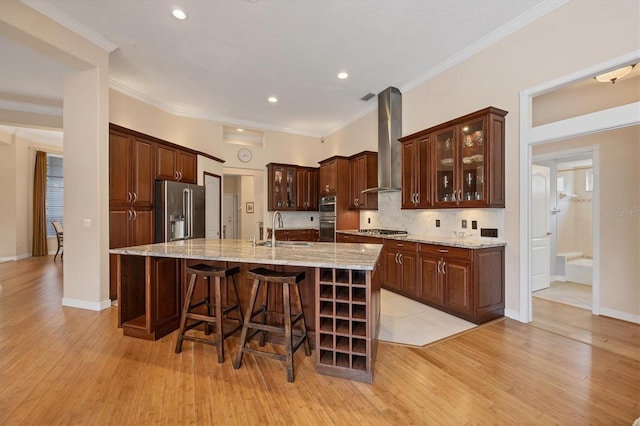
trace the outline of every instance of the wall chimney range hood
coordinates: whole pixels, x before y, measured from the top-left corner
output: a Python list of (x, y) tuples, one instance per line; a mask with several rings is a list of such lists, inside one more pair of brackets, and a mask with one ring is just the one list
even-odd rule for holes
[(398, 88), (393, 87), (389, 87), (378, 94), (378, 187), (365, 189), (361, 193), (392, 192), (396, 192), (401, 190), (401, 146), (398, 140), (402, 135), (402, 96)]

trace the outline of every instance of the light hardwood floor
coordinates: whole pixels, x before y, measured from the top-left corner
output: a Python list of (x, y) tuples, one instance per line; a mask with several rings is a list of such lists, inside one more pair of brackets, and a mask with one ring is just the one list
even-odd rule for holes
[[(564, 338), (562, 327), (547, 330), (508, 319), (480, 327), (457, 337), (420, 348), (380, 343), (372, 385), (315, 374), (314, 357), (305, 357), (301, 350), (295, 355), (296, 381), (289, 385), (282, 362), (246, 355), (241, 370), (232, 369), (238, 337), (228, 338), (227, 362), (218, 365), (214, 347), (186, 342), (181, 355), (174, 354), (175, 332), (155, 343), (124, 337), (116, 325), (116, 308), (95, 312), (62, 307), (61, 264), (48, 257), (0, 263), (0, 425), (47, 424), (87, 424), (143, 425), (158, 424), (347, 424), (351, 425), (450, 424), (606, 424), (629, 425), (640, 415), (640, 391), (639, 326), (623, 322), (590, 316), (583, 321), (571, 313), (565, 314), (573, 322), (573, 335)], [(536, 322), (542, 322), (543, 311), (535, 301)], [(551, 312), (565, 312), (565, 307), (548, 305)]]

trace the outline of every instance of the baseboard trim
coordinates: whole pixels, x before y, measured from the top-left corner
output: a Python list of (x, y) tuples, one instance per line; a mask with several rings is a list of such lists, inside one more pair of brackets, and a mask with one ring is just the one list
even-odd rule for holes
[(555, 275), (550, 277), (550, 282), (558, 281), (561, 282), (566, 282), (566, 278), (565, 276)]
[(528, 321), (520, 319), (520, 312), (516, 310), (507, 308), (505, 308), (505, 311), (504, 316), (518, 321), (520, 322), (527, 323)]
[(110, 307), (111, 307), (111, 301), (108, 299), (104, 301), (98, 302), (93, 302), (76, 299), (66, 298), (62, 298), (62, 305), (64, 306), (89, 310), (96, 311), (101, 311)]
[(636, 315), (628, 313), (610, 309), (600, 307), (600, 315), (609, 317), (629, 322), (640, 324), (640, 315)]
[(15, 261), (25, 259), (31, 257), (31, 254), (21, 254), (21, 255), (5, 257), (0, 257), (0, 262), (13, 261)]

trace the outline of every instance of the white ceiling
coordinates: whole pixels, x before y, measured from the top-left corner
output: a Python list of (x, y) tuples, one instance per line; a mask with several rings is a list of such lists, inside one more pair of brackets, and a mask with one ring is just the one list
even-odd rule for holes
[[(404, 92), (474, 52), (541, 16), (561, 4), (558, 0), (168, 0), (23, 0), (23, 2), (87, 37), (115, 48), (110, 57), (110, 83), (112, 87), (176, 114), (215, 120), (227, 124), (252, 128), (280, 130), (316, 136), (326, 135), (376, 108), (375, 98), (365, 102), (359, 99), (369, 92), (376, 94), (391, 85)], [(0, 55), (12, 58), (0, 67), (0, 92), (62, 99), (62, 78), (65, 68), (0, 36)], [(182, 22), (171, 16), (173, 6), (180, 6), (188, 15)], [(339, 71), (349, 72), (349, 79), (339, 80), (336, 76)], [(268, 96), (277, 96), (280, 102), (271, 105), (267, 100)]]

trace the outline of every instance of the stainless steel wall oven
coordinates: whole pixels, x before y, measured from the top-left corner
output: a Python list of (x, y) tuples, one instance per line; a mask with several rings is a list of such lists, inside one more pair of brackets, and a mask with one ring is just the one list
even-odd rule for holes
[(319, 205), (319, 236), (321, 242), (335, 242), (336, 238), (336, 196), (328, 196), (326, 197), (321, 197)]

